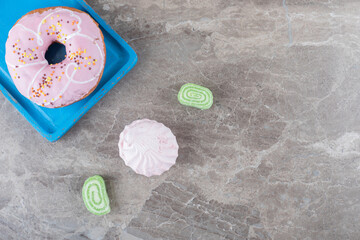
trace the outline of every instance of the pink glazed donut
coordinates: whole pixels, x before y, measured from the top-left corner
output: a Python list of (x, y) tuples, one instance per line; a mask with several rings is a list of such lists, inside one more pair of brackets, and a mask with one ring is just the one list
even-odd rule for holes
[[(49, 108), (55, 108), (69, 105), (82, 99), (89, 95), (97, 86), (101, 78), (105, 64), (106, 58), (106, 53), (104, 39), (103, 35), (96, 22), (86, 13), (73, 8), (63, 7), (53, 7), (49, 8), (38, 9), (30, 12), (17, 21), (10, 31), (6, 44), (6, 52), (5, 59), (11, 76), (15, 85), (21, 94), (28, 98), (33, 102), (41, 106)], [(45, 58), (45, 54), (49, 46), (55, 42), (65, 45), (66, 51), (65, 59), (62, 62), (50, 65)]]

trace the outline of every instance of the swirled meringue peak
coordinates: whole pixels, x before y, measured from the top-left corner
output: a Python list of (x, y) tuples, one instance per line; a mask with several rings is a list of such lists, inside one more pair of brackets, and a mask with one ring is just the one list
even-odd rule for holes
[(169, 128), (163, 124), (153, 120), (145, 119), (137, 120), (126, 126), (120, 135), (119, 145), (119, 152), (120, 156), (124, 161), (126, 165), (133, 169), (136, 173), (144, 175), (148, 177), (155, 175), (159, 175), (168, 170), (175, 164), (178, 154), (178, 149), (179, 147), (177, 143), (176, 138)]

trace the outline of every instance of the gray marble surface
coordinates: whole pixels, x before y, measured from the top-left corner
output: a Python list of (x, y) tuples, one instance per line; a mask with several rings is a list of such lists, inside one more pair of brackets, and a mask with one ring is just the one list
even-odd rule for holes
[[(95, 0), (87, 1), (134, 49), (140, 58), (136, 67), (127, 75), (58, 142), (50, 143), (41, 137), (4, 97), (0, 94), (0, 239), (131, 239), (204, 239), (208, 240), (229, 239), (266, 239), (283, 240), (298, 239), (315, 240), (360, 239), (360, 80), (360, 2), (355, 0)], [(175, 166), (160, 177), (147, 178), (136, 174), (119, 159), (117, 146), (119, 135), (125, 125), (139, 118), (149, 118), (162, 122), (173, 130), (180, 146), (180, 154)], [(112, 213), (101, 217), (92, 215), (85, 209), (81, 196), (81, 188), (85, 178), (98, 173), (105, 178), (112, 208)], [(185, 82), (195, 82), (213, 90), (215, 100), (212, 109), (204, 111), (182, 106), (176, 100), (177, 91)]]

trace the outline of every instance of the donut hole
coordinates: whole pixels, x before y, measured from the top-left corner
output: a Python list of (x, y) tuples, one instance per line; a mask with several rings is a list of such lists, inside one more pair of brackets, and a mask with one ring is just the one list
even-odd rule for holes
[(45, 54), (45, 59), (47, 60), (48, 64), (54, 64), (62, 62), (66, 57), (65, 58), (66, 53), (66, 49), (65, 45), (55, 41), (49, 46)]

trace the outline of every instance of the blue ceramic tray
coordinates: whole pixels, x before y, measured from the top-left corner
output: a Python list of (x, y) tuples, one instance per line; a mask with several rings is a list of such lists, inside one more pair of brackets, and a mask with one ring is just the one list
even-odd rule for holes
[[(137, 55), (129, 45), (108, 25), (99, 16), (84, 0), (19, 0), (15, 1), (7, 0), (0, 0), (0, 8), (2, 11), (0, 18), (0, 56), (0, 90), (4, 95), (41, 135), (50, 141), (56, 141), (66, 133), (81, 117), (105, 95), (137, 62)], [(102, 78), (96, 90), (86, 98), (67, 107), (52, 109), (41, 107), (33, 103), (18, 92), (8, 72), (5, 60), (5, 45), (9, 31), (16, 21), (28, 12), (35, 9), (49, 7), (53, 6), (66, 6), (79, 9), (88, 13), (98, 22), (103, 33), (106, 46), (106, 63)]]

